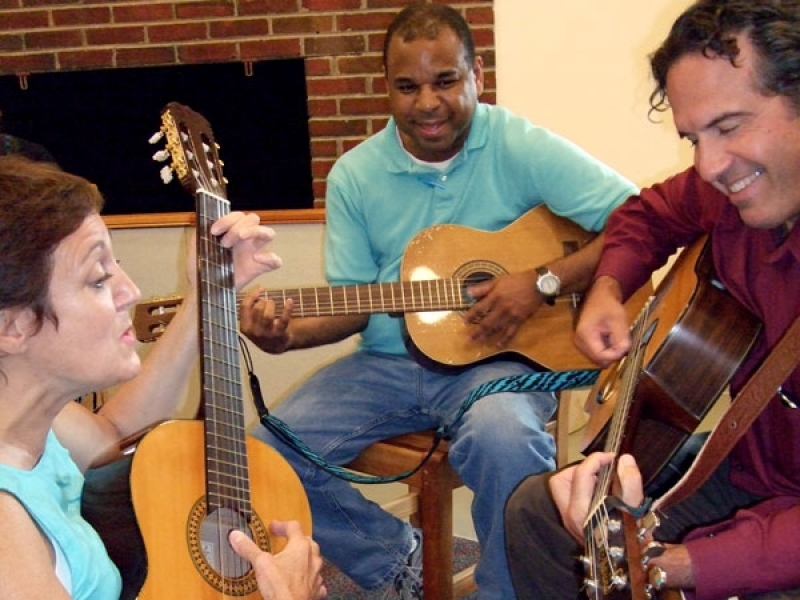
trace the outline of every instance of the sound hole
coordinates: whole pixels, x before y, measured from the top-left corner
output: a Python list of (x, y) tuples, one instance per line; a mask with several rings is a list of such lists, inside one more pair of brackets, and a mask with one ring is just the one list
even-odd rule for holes
[(489, 261), (482, 260), (467, 263), (461, 266), (452, 276), (461, 281), (461, 290), (462, 298), (465, 302), (472, 303), (473, 299), (469, 294), (467, 290), (468, 287), (507, 273), (507, 271), (499, 264)]
[(206, 515), (206, 499), (202, 496), (194, 505), (187, 524), (187, 540), (191, 556), (197, 570), (210, 585), (227, 596), (242, 597), (254, 593), (257, 589), (257, 583), (249, 563), (234, 553), (228, 542), (228, 535), (234, 529), (239, 529), (247, 533), (265, 552), (271, 549), (268, 533), (261, 519), (254, 512), (249, 523), (239, 512), (224, 507)]
[(221, 508), (206, 516), (201, 525), (200, 532), (200, 545), (206, 560), (213, 570), (225, 577), (237, 578), (242, 576), (249, 570), (250, 565), (235, 553), (228, 542), (228, 537), (231, 531), (237, 529), (247, 532), (248, 536), (252, 538), (245, 519), (239, 513), (227, 508)]

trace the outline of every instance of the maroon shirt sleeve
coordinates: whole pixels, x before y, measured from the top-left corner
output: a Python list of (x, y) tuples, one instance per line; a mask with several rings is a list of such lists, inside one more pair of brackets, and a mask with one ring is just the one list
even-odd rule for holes
[(685, 171), (651, 187), (643, 189), (639, 194), (630, 198), (610, 215), (605, 230), (604, 250), (594, 278), (607, 275), (619, 281), (626, 299), (647, 281), (654, 271), (661, 267), (674, 252), (713, 228), (714, 220), (725, 200), (723, 195), (701, 179), (691, 167)]
[(798, 586), (798, 579), (796, 559), (800, 545), (797, 534), (800, 523), (800, 498), (783, 496), (770, 499), (746, 510), (740, 510), (733, 519), (714, 525), (693, 530), (684, 541), (691, 558), (697, 587), (691, 597), (703, 600), (794, 588)]

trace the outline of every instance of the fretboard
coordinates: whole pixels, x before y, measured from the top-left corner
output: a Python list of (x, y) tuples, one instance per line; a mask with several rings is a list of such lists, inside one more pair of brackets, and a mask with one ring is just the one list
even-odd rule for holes
[(468, 282), (457, 279), (432, 279), (427, 280), (335, 286), (292, 288), (265, 291), (263, 296), (275, 302), (278, 314), (282, 311), (287, 301), (291, 299), (293, 303), (292, 315), (301, 317), (383, 313), (399, 313), (444, 310), (457, 310), (467, 308), (473, 303), (463, 290)]
[(229, 202), (224, 198), (201, 190), (197, 194), (197, 250), (199, 270), (201, 345), (206, 454), (206, 478), (208, 513), (223, 507), (230, 508), (249, 518), (251, 514), (245, 426), (243, 410), (241, 377), (239, 357), (237, 310), (232, 258), (230, 250), (223, 247), (210, 233), (211, 224), (229, 211)]
[[(650, 312), (650, 300), (644, 305), (631, 330), (632, 345), (628, 354), (623, 360), (615, 407), (603, 451), (613, 453), (618, 458), (627, 434), (629, 434), (628, 425), (637, 385), (644, 361), (645, 350), (654, 328), (647, 323)], [(605, 466), (598, 472), (598, 481), (594, 492), (593, 507), (600, 505), (605, 497), (611, 493), (612, 485), (616, 475), (616, 459), (611, 463)]]

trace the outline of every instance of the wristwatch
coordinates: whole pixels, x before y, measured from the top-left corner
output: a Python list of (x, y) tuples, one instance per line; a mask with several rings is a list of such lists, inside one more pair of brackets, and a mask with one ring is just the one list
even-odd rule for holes
[(561, 287), (561, 280), (545, 266), (541, 266), (535, 269), (538, 276), (536, 283), (537, 290), (542, 296), (545, 302), (549, 305), (554, 305), (557, 297), (560, 293)]

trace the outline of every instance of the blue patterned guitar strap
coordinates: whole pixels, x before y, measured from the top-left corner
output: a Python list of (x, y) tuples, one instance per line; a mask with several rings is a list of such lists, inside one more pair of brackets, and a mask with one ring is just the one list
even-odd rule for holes
[(270, 414), (264, 402), (258, 379), (253, 370), (252, 363), (246, 343), (240, 337), (240, 344), (248, 373), (252, 397), (262, 425), (291, 449), (320, 468), (335, 476), (355, 483), (374, 484), (397, 482), (410, 476), (418, 471), (437, 448), (441, 440), (450, 438), (452, 429), (475, 402), (488, 395), (507, 392), (555, 392), (592, 385), (598, 378), (599, 370), (540, 371), (519, 375), (507, 376), (488, 381), (474, 389), (456, 412), (450, 423), (444, 424), (437, 429), (430, 449), (419, 465), (410, 470), (390, 476), (372, 476), (355, 473), (341, 466), (330, 463), (313, 451), (281, 420)]

